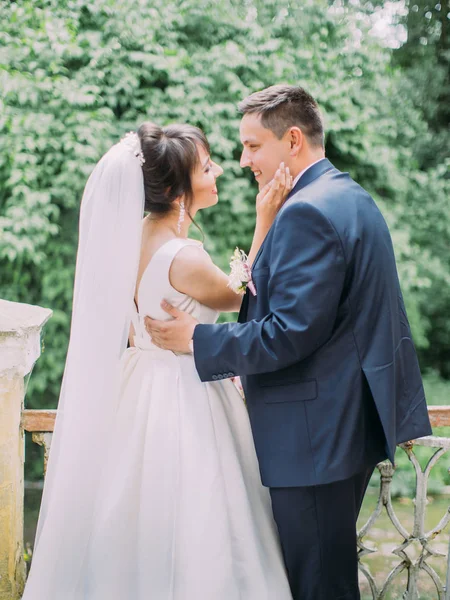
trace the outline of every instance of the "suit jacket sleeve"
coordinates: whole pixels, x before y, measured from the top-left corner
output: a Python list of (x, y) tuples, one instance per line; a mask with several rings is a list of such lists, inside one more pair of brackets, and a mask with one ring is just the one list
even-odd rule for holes
[(233, 323), (213, 325), (197, 325), (194, 334), (194, 356), (197, 370), (202, 381), (212, 380), (214, 374), (239, 375), (249, 375), (278, 370), (300, 361), (310, 355), (330, 338), (333, 330), (345, 275), (345, 261), (340, 240), (332, 224), (317, 208), (305, 202), (294, 202), (287, 205), (277, 218), (272, 239), (270, 272), (268, 284), (270, 313), (261, 320), (255, 320), (245, 323)]

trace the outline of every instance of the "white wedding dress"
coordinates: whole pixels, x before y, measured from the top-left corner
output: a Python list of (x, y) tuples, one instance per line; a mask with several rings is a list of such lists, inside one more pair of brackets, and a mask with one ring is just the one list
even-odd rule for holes
[(139, 312), (134, 313), (135, 347), (127, 348), (121, 359), (121, 394), (109, 443), (105, 451), (105, 468), (99, 484), (97, 515), (79, 584), (81, 600), (291, 600), (268, 489), (262, 486), (247, 412), (239, 393), (230, 380), (204, 383), (199, 380), (192, 355), (179, 355), (154, 347), (145, 329), (143, 317), (168, 318), (159, 305), (163, 298), (203, 323), (214, 323), (217, 317), (216, 312), (174, 289), (169, 283), (169, 269), (174, 256), (183, 247), (196, 241), (175, 239), (166, 243), (154, 254), (141, 279), (138, 295)]

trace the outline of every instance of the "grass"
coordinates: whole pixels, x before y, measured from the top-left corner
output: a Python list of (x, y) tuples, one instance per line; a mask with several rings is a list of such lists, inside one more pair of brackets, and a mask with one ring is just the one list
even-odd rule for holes
[[(423, 379), (426, 396), (428, 404), (433, 405), (450, 405), (450, 382), (439, 377), (438, 373), (432, 371), (424, 375)], [(450, 432), (450, 428), (447, 428)]]

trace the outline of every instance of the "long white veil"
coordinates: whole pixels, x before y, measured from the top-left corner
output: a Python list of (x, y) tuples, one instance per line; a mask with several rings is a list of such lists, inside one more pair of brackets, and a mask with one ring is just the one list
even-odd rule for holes
[(23, 600), (80, 600), (80, 578), (95, 514), (96, 492), (107, 447), (105, 443), (117, 405), (118, 395), (118, 370), (120, 357), (126, 348), (139, 260), (144, 204), (143, 174), (141, 164), (143, 159), (137, 134), (131, 133), (107, 152), (95, 167), (87, 183), (81, 205), (78, 248), (70, 340), (44, 488), (32, 564)]

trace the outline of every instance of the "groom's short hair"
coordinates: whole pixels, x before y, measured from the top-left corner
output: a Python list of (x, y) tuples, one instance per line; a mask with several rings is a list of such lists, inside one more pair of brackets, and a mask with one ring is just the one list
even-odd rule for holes
[(324, 147), (324, 127), (317, 103), (314, 99), (306, 90), (299, 86), (279, 84), (254, 93), (246, 98), (238, 104), (239, 111), (243, 114), (255, 114), (260, 115), (262, 125), (273, 132), (278, 139), (282, 138), (287, 129), (294, 126), (300, 128), (311, 145)]

